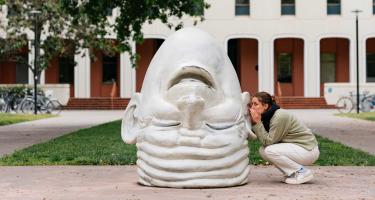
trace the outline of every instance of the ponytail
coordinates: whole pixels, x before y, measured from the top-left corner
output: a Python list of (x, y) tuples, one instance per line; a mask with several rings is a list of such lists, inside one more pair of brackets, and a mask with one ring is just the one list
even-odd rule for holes
[(253, 97), (256, 97), (260, 102), (264, 104), (268, 104), (269, 106), (270, 107), (275, 104), (277, 104), (276, 101), (276, 100), (275, 96), (271, 96), (269, 93), (265, 92), (258, 92), (256, 93), (255, 93)]

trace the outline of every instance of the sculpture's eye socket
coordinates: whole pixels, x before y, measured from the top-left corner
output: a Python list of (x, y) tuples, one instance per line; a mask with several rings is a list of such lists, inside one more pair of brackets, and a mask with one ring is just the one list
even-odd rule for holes
[(218, 124), (210, 123), (205, 123), (207, 127), (211, 128), (209, 129), (218, 130), (223, 130), (231, 128), (237, 124), (235, 123), (222, 123)]
[(192, 82), (201, 83), (206, 86), (210, 88), (215, 88), (214, 81), (209, 72), (206, 70), (202, 68), (194, 66), (189, 66), (191, 67), (185, 67), (176, 74), (174, 76), (170, 81), (168, 85), (168, 89), (180, 83)]
[(182, 122), (170, 120), (161, 120), (153, 119), (152, 122), (153, 125), (159, 127), (166, 127), (164, 128), (172, 127), (176, 127), (182, 124), (180, 123)]

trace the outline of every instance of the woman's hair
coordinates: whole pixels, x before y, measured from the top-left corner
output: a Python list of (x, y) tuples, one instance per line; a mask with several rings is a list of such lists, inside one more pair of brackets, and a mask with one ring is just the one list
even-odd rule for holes
[(258, 92), (254, 94), (253, 97), (257, 97), (257, 98), (260, 102), (264, 104), (268, 104), (270, 108), (273, 104), (277, 104), (276, 103), (274, 96), (271, 96), (269, 93), (265, 92)]

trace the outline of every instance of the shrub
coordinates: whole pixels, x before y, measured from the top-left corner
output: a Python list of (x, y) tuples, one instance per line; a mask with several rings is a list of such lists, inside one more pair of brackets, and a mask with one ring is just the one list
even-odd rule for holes
[[(25, 95), (25, 91), (27, 94), (31, 94), (33, 89), (33, 87), (25, 85), (17, 85), (13, 86), (6, 86), (0, 87), (0, 96), (3, 96), (1, 95), (9, 93), (16, 96), (17, 97), (23, 97)], [(43, 90), (39, 88), (37, 89), (38, 93), (39, 94), (44, 94)]]

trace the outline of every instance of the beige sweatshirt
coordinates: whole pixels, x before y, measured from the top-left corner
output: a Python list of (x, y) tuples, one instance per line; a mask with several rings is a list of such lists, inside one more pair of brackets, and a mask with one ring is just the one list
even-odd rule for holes
[(274, 114), (271, 119), (269, 132), (266, 131), (264, 127), (262, 121), (253, 126), (252, 129), (257, 136), (261, 143), (265, 146), (277, 143), (293, 143), (302, 147), (308, 150), (311, 150), (318, 145), (317, 141), (315, 137), (310, 130), (293, 115), (289, 113), (283, 109), (278, 109)]

